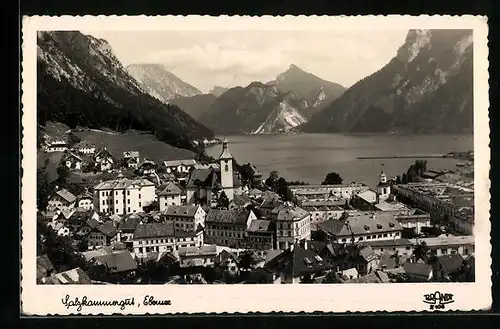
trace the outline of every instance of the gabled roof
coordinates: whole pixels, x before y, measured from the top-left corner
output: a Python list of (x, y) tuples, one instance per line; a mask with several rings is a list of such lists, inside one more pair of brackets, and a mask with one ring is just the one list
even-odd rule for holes
[(401, 231), (402, 228), (399, 222), (398, 222), (394, 213), (382, 212), (364, 212), (360, 211), (355, 213), (344, 213), (342, 220), (331, 219), (321, 223), (316, 224), (318, 228), (320, 228), (329, 233), (336, 236), (345, 236), (371, 234), (383, 233), (397, 231)]
[(64, 157), (62, 161), (66, 161), (70, 158), (73, 158), (81, 162), (82, 161), (83, 161), (81, 157), (75, 154), (71, 153), (68, 154)]
[(297, 221), (311, 215), (308, 212), (301, 208), (297, 206), (293, 205), (282, 204), (275, 209), (273, 209), (273, 214), (276, 210), (277, 214), (277, 220), (280, 221)]
[(213, 255), (214, 257), (217, 253), (217, 246), (215, 245), (206, 245), (199, 248), (195, 247), (181, 247), (178, 249), (178, 253), (179, 257), (201, 256), (208, 256)]
[(72, 193), (65, 189), (61, 189), (57, 191), (54, 193), (69, 203), (73, 203), (76, 199), (76, 196), (72, 194)]
[(214, 169), (195, 169), (191, 171), (189, 178), (186, 185), (187, 188), (194, 188), (198, 186), (196, 185), (198, 182), (203, 186), (207, 184), (208, 184), (208, 179), (211, 174), (213, 170)]
[(139, 151), (126, 151), (124, 152), (123, 153), (123, 157), (126, 158), (126, 157), (139, 158)]
[(238, 206), (245, 206), (252, 203), (252, 201), (248, 196), (241, 194), (236, 194), (233, 196), (233, 200), (231, 202)]
[(215, 261), (215, 263), (219, 264), (223, 264), (227, 262), (229, 259), (233, 259), (236, 263), (238, 261), (237, 256), (234, 254), (224, 249), (216, 256)]
[(87, 273), (82, 270), (80, 267), (53, 275), (50, 279), (50, 283), (55, 284), (91, 284), (92, 282)]
[(246, 224), (247, 221), (251, 211), (238, 209), (239, 210), (230, 210), (210, 209), (205, 219), (205, 223), (216, 223), (239, 224)]
[(102, 255), (94, 257), (98, 262), (106, 266), (109, 272), (116, 273), (125, 272), (135, 270), (137, 267), (136, 263), (130, 252), (127, 250), (121, 252), (117, 252), (110, 254)]
[(361, 247), (360, 251), (360, 255), (365, 261), (369, 262), (377, 258), (377, 256), (374, 252), (370, 246), (364, 246), (366, 247)]
[(82, 253), (87, 262), (98, 256), (101, 256), (111, 254), (113, 253), (112, 247), (111, 247), (105, 246), (107, 247), (97, 248), (99, 249), (90, 250), (83, 252)]
[(346, 281), (346, 283), (386, 283), (390, 282), (388, 275), (382, 271), (376, 271), (363, 276)]
[(124, 217), (119, 224), (118, 227), (119, 230), (126, 233), (134, 233), (141, 220), (141, 219), (138, 215), (131, 214), (131, 215)]
[(265, 266), (265, 268), (276, 273), (283, 273), (291, 275), (294, 277), (300, 277), (309, 274), (311, 274), (327, 270), (332, 267), (320, 257), (317, 253), (310, 249), (306, 249), (299, 244), (295, 244), (293, 247), (286, 250), (268, 262)]
[(196, 164), (196, 160), (192, 159), (185, 159), (181, 160), (176, 160), (164, 161), (163, 164), (166, 167), (175, 167), (180, 165), (189, 166), (193, 166)]
[(250, 223), (248, 229), (247, 227), (247, 231), (252, 232), (272, 232), (271, 221), (269, 220), (253, 219)]
[(164, 213), (166, 216), (185, 217), (191, 218), (194, 217), (199, 208), (199, 206), (189, 205), (169, 205), (166, 209)]
[(178, 195), (182, 193), (182, 190), (176, 184), (172, 182), (168, 182), (166, 186), (163, 189), (163, 190), (158, 193), (159, 196), (163, 195), (168, 196), (174, 195)]
[(428, 278), (432, 272), (432, 268), (430, 265), (423, 263), (409, 262), (405, 262), (403, 266), (404, 269), (406, 274), (413, 276), (417, 276), (421, 277)]
[(117, 233), (116, 227), (113, 224), (113, 222), (109, 221), (96, 227), (97, 230), (103, 234), (109, 237), (115, 236)]
[(86, 140), (82, 140), (73, 146), (73, 149), (93, 148), (95, 148), (95, 145)]
[(438, 262), (441, 267), (441, 269), (448, 273), (452, 273), (460, 270), (464, 264), (464, 260), (462, 256), (458, 253), (452, 253), (454, 254), (443, 255), (438, 257)]

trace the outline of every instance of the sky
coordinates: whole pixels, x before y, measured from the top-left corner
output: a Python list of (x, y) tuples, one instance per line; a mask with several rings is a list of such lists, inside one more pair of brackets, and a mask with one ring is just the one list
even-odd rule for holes
[(245, 86), (254, 81), (268, 82), (275, 79), (277, 75), (293, 64), (319, 77), (348, 87), (381, 68), (395, 56), (398, 49), (404, 42), (408, 30), (393, 30), (311, 31), (150, 31), (82, 31), (82, 33), (107, 40), (124, 66), (140, 63), (153, 63), (164, 64), (168, 70), (186, 82), (206, 93), (216, 85), (224, 87)]

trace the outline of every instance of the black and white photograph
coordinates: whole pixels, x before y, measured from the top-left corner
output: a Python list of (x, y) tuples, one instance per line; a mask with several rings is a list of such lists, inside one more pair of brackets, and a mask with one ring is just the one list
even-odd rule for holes
[[(458, 303), (459, 293), (449, 296), (440, 284), (489, 286), (489, 273), (479, 275), (478, 267), (489, 272), (489, 160), (486, 21), (472, 16), (461, 25), (458, 19), (447, 24), (382, 24), (384, 16), (369, 22), (352, 18), (331, 28), (313, 28), (305, 21), (295, 27), (267, 28), (274, 20), (244, 29), (232, 19), (197, 17), (201, 28), (147, 28), (123, 16), (124, 30), (110, 24), (75, 24), (57, 28), (57, 23), (32, 27), (29, 65), (33, 78), (22, 86), (30, 88), (29, 129), (30, 168), (37, 170), (29, 175), (31, 211), (22, 215), (22, 226), (30, 225), (33, 235), (24, 235), (22, 247), (29, 246), (33, 273), (23, 277), (23, 284), (57, 290), (68, 297), (56, 307), (72, 311), (79, 299), (65, 286), (100, 285), (101, 292), (111, 289), (157, 292), (149, 304), (161, 305), (172, 289), (221, 285), (244, 289), (305, 289), (315, 284), (327, 294), (356, 289), (358, 295), (366, 288), (383, 290), (406, 282), (419, 289), (417, 305), (427, 311), (429, 304), (451, 308)], [(467, 309), (469, 297), (462, 294), (460, 304)], [(373, 305), (365, 310), (385, 310), (383, 305)], [(134, 301), (148, 304), (141, 294)]]

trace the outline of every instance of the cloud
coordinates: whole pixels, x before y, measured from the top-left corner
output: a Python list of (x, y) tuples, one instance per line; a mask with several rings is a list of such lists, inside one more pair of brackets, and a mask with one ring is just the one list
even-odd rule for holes
[(322, 78), (348, 86), (381, 68), (396, 54), (398, 47), (402, 45), (406, 34), (406, 30), (366, 31), (350, 31), (190, 31), (128, 32), (117, 35), (103, 34), (103, 38), (109, 41), (120, 59), (128, 63), (162, 63), (181, 78), (204, 91), (208, 91), (215, 85), (229, 86), (246, 85), (255, 80), (266, 82), (273, 79), (292, 63)]

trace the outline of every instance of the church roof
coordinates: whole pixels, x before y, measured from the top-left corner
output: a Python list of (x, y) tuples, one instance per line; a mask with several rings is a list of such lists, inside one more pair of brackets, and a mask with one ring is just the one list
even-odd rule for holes
[(232, 159), (233, 157), (229, 151), (228, 148), (228, 142), (225, 138), (223, 142), (223, 147), (222, 152), (219, 158), (222, 159)]

